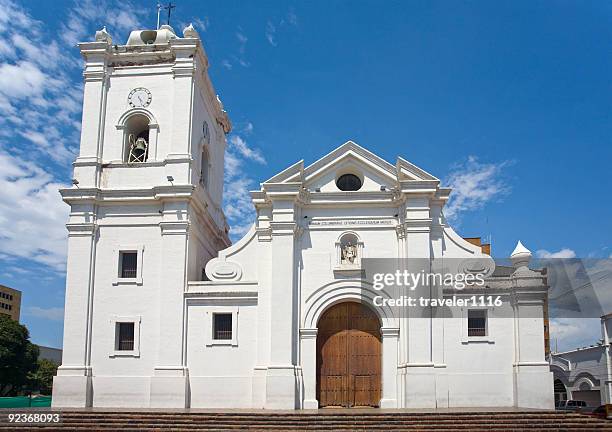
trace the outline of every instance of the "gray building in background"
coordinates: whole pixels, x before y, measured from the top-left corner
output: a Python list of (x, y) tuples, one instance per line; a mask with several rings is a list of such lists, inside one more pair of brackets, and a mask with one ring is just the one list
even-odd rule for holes
[(38, 345), (39, 351), (39, 359), (46, 359), (54, 362), (59, 365), (62, 363), (62, 349), (55, 348), (42, 346)]
[(583, 400), (590, 406), (595, 406), (612, 403), (612, 365), (611, 356), (612, 314), (601, 317), (602, 327), (602, 340), (595, 345), (564, 352), (553, 353), (549, 356), (550, 368), (554, 376), (555, 403), (562, 400)]

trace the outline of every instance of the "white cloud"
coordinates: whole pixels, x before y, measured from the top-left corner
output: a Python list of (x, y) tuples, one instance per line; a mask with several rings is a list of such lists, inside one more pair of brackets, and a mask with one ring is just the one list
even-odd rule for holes
[(244, 33), (241, 27), (239, 27), (235, 34), (239, 44), (238, 55), (233, 55), (231, 56), (234, 62), (244, 67), (249, 67), (250, 63), (246, 60), (245, 56), (246, 52), (246, 46), (248, 41), (248, 37)]
[(241, 131), (245, 134), (249, 135), (253, 132), (254, 128), (253, 124), (251, 122), (247, 122)]
[(0, 91), (9, 98), (16, 98), (20, 99), (37, 95), (44, 91), (43, 88), (46, 80), (46, 76), (37, 66), (30, 62), (26, 61), (22, 61), (15, 64), (10, 64), (6, 63), (0, 64)]
[[(245, 164), (252, 162), (260, 164), (267, 164), (260, 150), (249, 146), (244, 138), (236, 134), (230, 136), (225, 158), (224, 208), (225, 213), (231, 227), (230, 235), (235, 240), (239, 239), (249, 228), (252, 223), (255, 214), (249, 191), (256, 183), (248, 174), (248, 170), (245, 169)], [(250, 132), (254, 128), (251, 122), (247, 122), (245, 130)]]
[(294, 26), (297, 26), (298, 22), (298, 20), (297, 16), (293, 10), (291, 8), (287, 14), (287, 19), (288, 23)]
[(194, 18), (193, 22), (197, 27), (198, 31), (206, 32), (209, 28), (210, 24), (208, 16), (206, 16), (202, 19), (198, 18)]
[(9, 261), (16, 257), (28, 259), (58, 271), (63, 271), (65, 266), (66, 232), (65, 228), (69, 207), (62, 202), (58, 190), (68, 177), (79, 143), (82, 89), (81, 58), (74, 44), (81, 40), (92, 40), (96, 30), (104, 25), (120, 34), (121, 39), (127, 36), (127, 31), (139, 27), (138, 21), (144, 12), (127, 2), (102, 3), (91, 0), (75, 2), (58, 28), (47, 28), (20, 3), (10, 0), (0, 0), (0, 36), (5, 42), (0, 50), (0, 191), (0, 260)]
[(226, 59), (223, 59), (221, 63), (222, 66), (229, 70), (231, 70), (233, 67), (230, 61)]
[(598, 342), (601, 337), (601, 322), (599, 318), (555, 318), (550, 320), (550, 338), (552, 351), (566, 351), (581, 347), (589, 346)]
[(120, 41), (127, 40), (128, 32), (141, 27), (140, 22), (146, 14), (146, 10), (127, 1), (99, 2), (92, 0), (82, 0), (80, 1), (75, 1), (73, 7), (69, 12), (67, 21), (62, 24), (61, 36), (66, 45), (71, 46), (83, 40), (90, 39), (93, 34), (91, 31), (93, 26), (99, 28), (106, 26), (110, 34), (117, 33), (113, 36), (119, 38)]
[(565, 258), (567, 259), (576, 257), (576, 253), (572, 250), (568, 248), (564, 248), (560, 250), (555, 252), (551, 252), (543, 249), (537, 251), (535, 255), (539, 258), (551, 259), (552, 258)]
[(273, 46), (277, 46), (277, 42), (275, 40), (276, 26), (270, 21), (268, 21), (266, 25), (266, 29), (265, 34), (266, 38), (271, 45)]
[(296, 27), (298, 23), (297, 16), (291, 8), (288, 13), (278, 21), (278, 24), (274, 24), (277, 22), (274, 20), (269, 20), (266, 22), (265, 35), (266, 39), (272, 46), (276, 47), (278, 44), (277, 36), (284, 30), (288, 30), (292, 27)]
[(61, 200), (57, 189), (64, 186), (53, 181), (52, 175), (32, 162), (25, 161), (0, 151), (0, 208), (0, 252), (39, 262), (59, 271), (65, 270), (66, 236), (65, 224), (67, 220), (69, 208)]
[(237, 135), (232, 135), (230, 138), (230, 144), (240, 155), (249, 160), (251, 160), (261, 164), (266, 164), (266, 160), (261, 153), (260, 150), (249, 147), (247, 143), (244, 139)]
[(509, 186), (502, 177), (502, 170), (512, 162), (508, 161), (497, 163), (482, 163), (474, 156), (469, 156), (466, 162), (455, 165), (447, 179), (446, 184), (453, 189), (450, 198), (449, 203), (445, 206), (444, 213), (447, 218), (452, 221), (457, 222), (460, 216), (464, 212), (474, 210), (481, 208), (491, 201), (498, 199), (511, 191)]
[(25, 309), (25, 314), (27, 315), (45, 319), (53, 321), (63, 321), (64, 317), (64, 309), (57, 307), (44, 308), (42, 307), (32, 306)]
[(248, 41), (248, 37), (245, 35), (240, 31), (239, 31), (237, 32), (236, 33), (236, 37), (238, 40), (241, 46), (241, 50), (245, 49), (244, 48), (244, 47)]

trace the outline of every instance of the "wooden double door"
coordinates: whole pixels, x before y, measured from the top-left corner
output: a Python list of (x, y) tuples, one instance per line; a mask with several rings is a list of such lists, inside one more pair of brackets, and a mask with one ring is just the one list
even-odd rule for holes
[(381, 346), (380, 323), (375, 313), (368, 306), (355, 302), (345, 302), (333, 306), (324, 313), (318, 322), (317, 345), (317, 397), (320, 406), (356, 407), (379, 406), (381, 391)]

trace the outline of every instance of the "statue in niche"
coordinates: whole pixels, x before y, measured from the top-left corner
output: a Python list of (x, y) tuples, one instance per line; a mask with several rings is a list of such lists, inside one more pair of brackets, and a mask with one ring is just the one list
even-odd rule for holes
[(355, 264), (355, 263), (357, 256), (357, 250), (355, 245), (353, 245), (350, 241), (345, 245), (343, 247), (341, 253), (341, 263), (344, 264)]

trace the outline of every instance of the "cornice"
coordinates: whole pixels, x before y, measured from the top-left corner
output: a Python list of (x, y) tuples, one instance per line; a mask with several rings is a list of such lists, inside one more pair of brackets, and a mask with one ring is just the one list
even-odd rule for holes
[(432, 219), (430, 218), (423, 218), (421, 219), (405, 219), (403, 224), (406, 234), (413, 233), (428, 233), (431, 231)]
[(91, 237), (95, 235), (98, 227), (95, 223), (78, 223), (70, 222), (65, 225), (69, 233), (68, 236), (71, 237)]
[(270, 224), (271, 232), (272, 236), (280, 236), (293, 235), (297, 233), (298, 227), (297, 223), (294, 221), (271, 221)]
[(187, 221), (163, 221), (159, 223), (161, 230), (161, 235), (186, 235), (189, 231), (190, 225), (190, 221), (186, 220)]
[(139, 201), (156, 200), (160, 201), (177, 200), (188, 200), (192, 198), (196, 186), (190, 185), (169, 185), (167, 186), (158, 186), (150, 188), (116, 189), (84, 188), (72, 188), (60, 189), (60, 193), (64, 201), (69, 204), (86, 201), (102, 202), (125, 201)]

